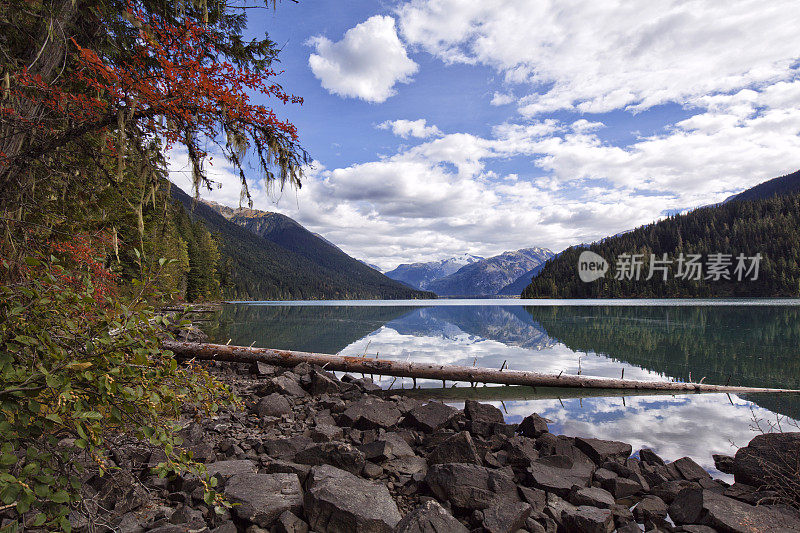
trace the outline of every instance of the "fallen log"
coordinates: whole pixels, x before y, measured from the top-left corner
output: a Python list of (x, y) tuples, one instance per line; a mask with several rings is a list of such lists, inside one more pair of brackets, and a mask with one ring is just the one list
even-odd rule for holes
[(559, 374), (554, 375), (535, 372), (495, 369), (378, 359), (354, 356), (348, 356), (215, 344), (169, 341), (163, 341), (162, 346), (166, 349), (172, 351), (178, 358), (246, 363), (261, 362), (284, 367), (292, 367), (303, 362), (323, 367), (328, 370), (392, 376), (480, 383), (551, 387), (704, 392), (754, 393), (798, 393), (800, 390), (718, 385), (703, 383), (647, 381)]

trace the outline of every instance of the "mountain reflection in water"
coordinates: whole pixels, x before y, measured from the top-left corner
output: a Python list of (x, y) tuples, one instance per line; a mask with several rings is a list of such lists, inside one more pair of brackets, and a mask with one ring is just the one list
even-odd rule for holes
[[(378, 305), (230, 305), (225, 307), (212, 335), (217, 342), (295, 350), (497, 368), (505, 363), (510, 369), (609, 377), (621, 377), (646, 380), (693, 379), (709, 383), (791, 388), (800, 388), (800, 307), (753, 305), (731, 306), (531, 306), (510, 305), (388, 306), (383, 302)], [(752, 437), (752, 419), (773, 420), (781, 414), (800, 419), (800, 400), (794, 395), (758, 395), (742, 396), (721, 394), (630, 396), (604, 391), (510, 390), (522, 387), (478, 387), (472, 390), (428, 391), (458, 405), (469, 394), (505, 409), (507, 422), (516, 422), (534, 411), (554, 421), (550, 429), (559, 433), (625, 440), (638, 449), (647, 445), (670, 460), (689, 454), (705, 467), (713, 470), (712, 453), (732, 453)], [(381, 385), (409, 389), (413, 380), (383, 377)], [(442, 388), (441, 382), (418, 380), (418, 386)]]

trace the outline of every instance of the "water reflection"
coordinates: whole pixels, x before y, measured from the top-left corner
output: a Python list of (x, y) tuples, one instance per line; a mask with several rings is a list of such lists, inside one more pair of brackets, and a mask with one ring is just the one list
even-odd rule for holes
[[(324, 306), (232, 305), (225, 308), (214, 339), (221, 342), (306, 351), (499, 368), (503, 364), (512, 369), (612, 377), (652, 380), (705, 378), (705, 382), (792, 388), (800, 388), (800, 306), (675, 306), (537, 306), (503, 305), (390, 306), (383, 302), (378, 306)], [(752, 438), (751, 418), (775, 418), (777, 413), (800, 418), (800, 402), (796, 396), (756, 395), (741, 398), (734, 395), (621, 396), (600, 391), (591, 394), (540, 389), (531, 394), (500, 387), (481, 387), (469, 390), (449, 391), (448, 401), (462, 401), (465, 393), (487, 400), (501, 400), (510, 422), (536, 411), (554, 421), (553, 429), (561, 433), (627, 440), (636, 448), (647, 445), (670, 460), (689, 454), (707, 468), (712, 468), (711, 453), (732, 453), (731, 442), (741, 446)], [(382, 385), (410, 389), (412, 379), (382, 378)], [(417, 385), (441, 387), (441, 382), (422, 382)]]

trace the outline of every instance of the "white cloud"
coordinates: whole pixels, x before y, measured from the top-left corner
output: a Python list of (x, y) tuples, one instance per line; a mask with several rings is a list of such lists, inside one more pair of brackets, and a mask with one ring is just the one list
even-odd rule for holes
[(400, 31), (407, 43), (430, 52), (446, 63), (484, 64), (495, 68), (510, 84), (526, 84), (531, 91), (519, 101), (520, 111), (529, 116), (564, 108), (595, 113), (627, 108), (640, 110), (668, 102), (681, 102), (707, 94), (728, 92), (794, 78), (799, 53), (795, 42), (800, 15), (793, 0), (776, 0), (767, 4), (756, 0), (739, 0), (732, 2), (697, 1), (631, 2), (626, 3), (579, 0), (568, 7), (556, 0), (500, 0), (481, 2), (466, 0), (412, 0), (397, 9)]
[(316, 51), (309, 56), (309, 64), (314, 74), (328, 91), (343, 97), (356, 97), (374, 103), (382, 103), (397, 92), (394, 88), (396, 83), (407, 83), (411, 81), (411, 76), (418, 71), (418, 65), (408, 57), (405, 48), (397, 35), (393, 17), (376, 15), (348, 30), (340, 41), (334, 42), (321, 35), (313, 38), (309, 41)]
[(386, 121), (376, 126), (380, 129), (387, 130), (391, 130), (393, 134), (405, 139), (409, 138), (409, 136), (419, 138), (437, 137), (443, 135), (437, 126), (433, 125), (427, 127), (425, 119), (411, 120), (400, 119), (396, 120)]
[(501, 106), (513, 103), (516, 99), (513, 94), (509, 93), (504, 93), (494, 92), (493, 98), (491, 99), (490, 104), (494, 106)]

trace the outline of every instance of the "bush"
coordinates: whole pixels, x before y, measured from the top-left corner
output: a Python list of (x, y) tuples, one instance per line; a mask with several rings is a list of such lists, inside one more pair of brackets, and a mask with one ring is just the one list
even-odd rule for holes
[(91, 259), (74, 254), (64, 260), (43, 256), (27, 257), (21, 265), (3, 261), (0, 279), (7, 280), (0, 287), (0, 508), (20, 526), (70, 530), (69, 512), (81, 508), (81, 465), (98, 469), (101, 476), (117, 469), (108, 458), (124, 439), (135, 439), (163, 449), (167, 459), (157, 467), (160, 475), (190, 471), (204, 481), (208, 505), (225, 505), (202, 468), (180, 446), (174, 422), (188, 402), (209, 414), (232, 399), (230, 391), (197, 365), (177, 365), (171, 353), (160, 349), (159, 335), (163, 336), (167, 320), (155, 314), (146, 302), (152, 295), (149, 283), (133, 281), (134, 297), (114, 298), (113, 276), (100, 275)]

